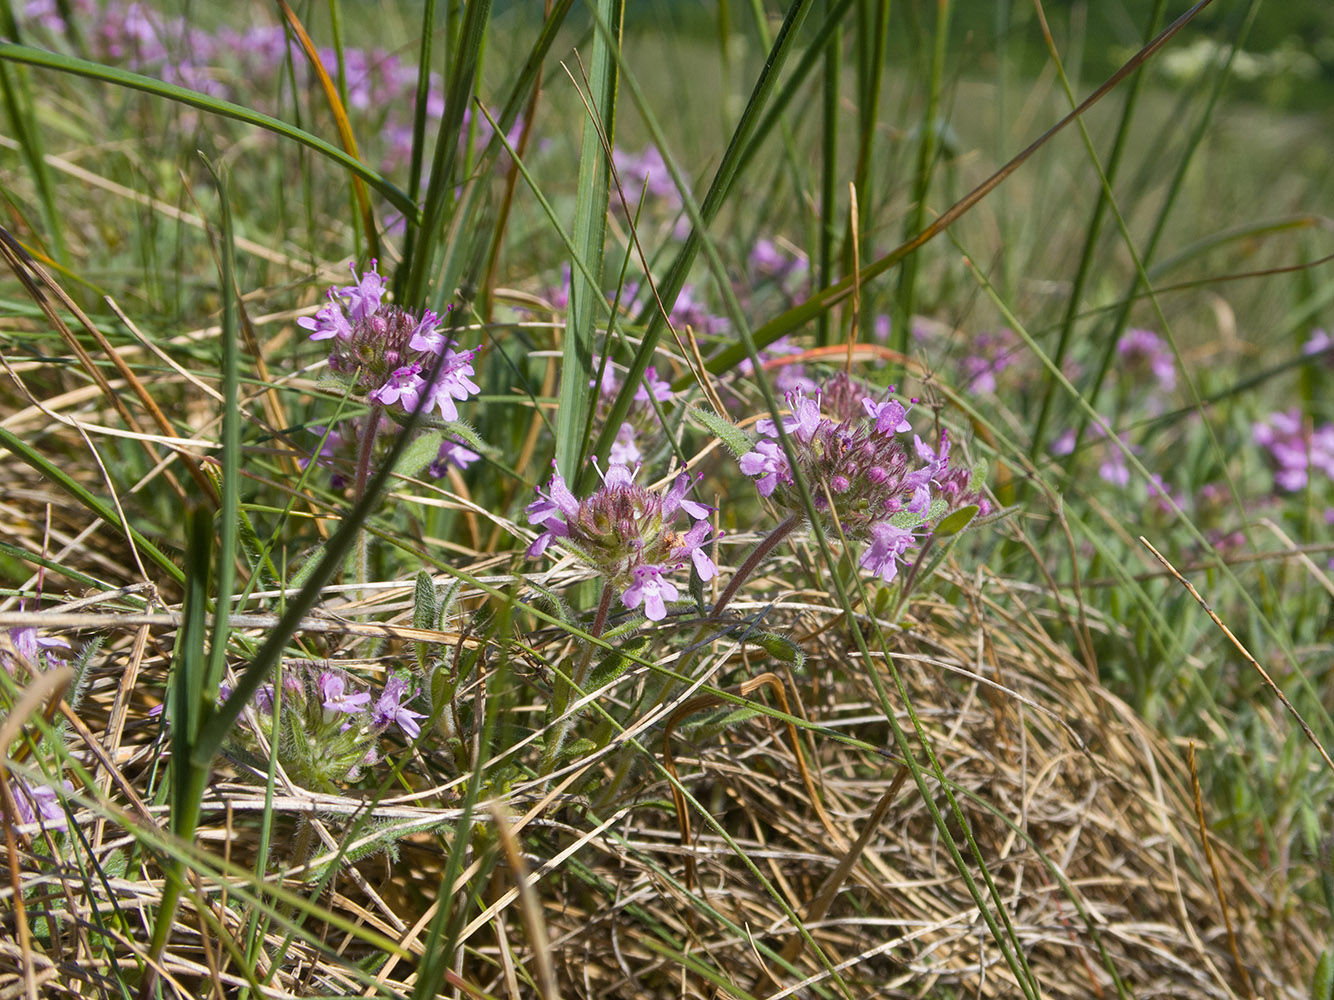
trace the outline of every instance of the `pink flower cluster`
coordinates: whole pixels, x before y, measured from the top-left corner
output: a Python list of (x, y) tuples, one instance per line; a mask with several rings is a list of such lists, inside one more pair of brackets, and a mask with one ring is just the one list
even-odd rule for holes
[(1334, 425), (1327, 423), (1315, 428), (1302, 415), (1298, 409), (1294, 408), (1287, 411), (1272, 413), (1267, 420), (1253, 425), (1252, 436), (1255, 443), (1268, 451), (1275, 465), (1275, 482), (1283, 490), (1292, 492), (1307, 488), (1312, 470), (1323, 473), (1326, 478), (1334, 478)]
[(950, 462), (950, 441), (943, 430), (935, 448), (914, 434), (911, 452), (901, 437), (913, 431), (907, 418), (910, 408), (891, 395), (880, 401), (842, 374), (832, 378), (813, 398), (798, 389), (786, 394), (790, 412), (782, 422), (794, 453), (796, 468), (791, 464), (779, 441), (775, 422), (765, 419), (755, 425), (764, 438), (739, 459), (742, 473), (756, 478), (758, 491), (793, 512), (803, 509), (795, 485), (798, 473), (807, 484), (817, 513), (837, 522), (846, 536), (871, 542), (859, 560), (862, 566), (887, 582), (894, 580), (905, 550), (917, 544), (915, 531), (928, 528), (948, 512), (974, 503), (981, 514), (989, 513), (990, 503), (980, 494), (977, 470)]
[[(530, 524), (542, 530), (527, 551), (530, 558), (540, 557), (553, 542), (560, 541), (622, 589), (621, 600), (628, 609), (643, 606), (647, 619), (658, 622), (667, 615), (667, 603), (678, 599), (678, 590), (670, 575), (692, 564), (702, 581), (712, 579), (718, 570), (703, 547), (714, 531), (707, 521), (711, 508), (687, 498), (692, 483), (689, 474), (682, 471), (662, 494), (635, 483), (635, 473), (623, 465), (611, 465), (605, 473), (601, 487), (582, 500), (576, 498), (558, 471), (552, 475), (547, 487), (526, 510)], [(693, 520), (687, 530), (679, 533), (674, 526), (680, 512)]]
[(365, 392), (370, 401), (388, 407), (399, 406), (406, 412), (438, 410), (443, 421), (458, 421), (457, 403), (481, 391), (472, 380), (474, 351), (454, 351), (440, 327), (440, 318), (428, 309), (419, 316), (385, 302), (385, 283), (372, 262), (370, 269), (358, 277), (353, 268), (354, 284), (329, 289), (329, 303), (313, 316), (299, 319), (297, 324), (311, 331), (310, 340), (331, 340), (330, 370), (353, 381), (353, 388)]

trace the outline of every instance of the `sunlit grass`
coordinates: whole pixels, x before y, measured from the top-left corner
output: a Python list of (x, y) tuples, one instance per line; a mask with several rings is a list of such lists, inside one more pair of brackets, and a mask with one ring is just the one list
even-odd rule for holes
[[(1329, 997), (1329, 767), (1334, 416), (1330, 408), (1328, 120), (1238, 100), (1225, 76), (1174, 83), (1151, 57), (1056, 21), (1046, 70), (1017, 68), (1048, 44), (1028, 19), (985, 53), (966, 37), (975, 9), (943, 3), (927, 15), (872, 0), (735, 6), (675, 33), (610, 0), (527, 11), (426, 3), (421, 25), (394, 9), (297, 10), (328, 83), (267, 8), (195, 21), (82, 6), (72, 34), (30, 9), (1, 53), (7, 135), (0, 147), (6, 205), (0, 523), (6, 925), (0, 965), (16, 990), (44, 995), (725, 996), (1310, 996)], [(1167, 53), (1199, 40), (1252, 45), (1255, 7), (1166, 30)], [(1079, 75), (1112, 52), (1145, 65), (1030, 153), (1019, 154), (1103, 82)], [(1180, 12), (1160, 10), (1135, 27), (1147, 41)]]

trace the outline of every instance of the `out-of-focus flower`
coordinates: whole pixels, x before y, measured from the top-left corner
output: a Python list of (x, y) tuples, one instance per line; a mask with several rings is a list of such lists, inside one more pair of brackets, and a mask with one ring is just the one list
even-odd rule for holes
[(1268, 451), (1275, 464), (1275, 482), (1283, 490), (1293, 492), (1304, 488), (1308, 485), (1311, 469), (1321, 472), (1328, 478), (1334, 478), (1334, 425), (1326, 424), (1314, 429), (1302, 416), (1296, 408), (1274, 413), (1265, 421), (1252, 425), (1252, 436), (1255, 443)]
[(35, 626), (21, 626), (8, 629), (7, 633), (17, 657), (5, 650), (0, 649), (0, 663), (11, 676), (19, 664), (18, 658), (31, 669), (40, 670), (44, 665), (49, 668), (64, 665), (64, 659), (55, 657), (50, 650), (59, 649), (71, 649), (70, 643), (62, 638), (41, 635)]
[(1131, 328), (1118, 341), (1117, 348), (1121, 363), (1121, 370), (1134, 378), (1140, 379), (1151, 378), (1156, 381), (1158, 388), (1167, 393), (1176, 387), (1176, 369), (1174, 357), (1166, 342), (1154, 332), (1144, 329)]
[(1303, 346), (1303, 354), (1308, 357), (1321, 359), (1326, 367), (1334, 367), (1334, 338), (1325, 329), (1316, 329)]
[[(14, 817), (19, 825), (26, 825), (40, 822), (48, 830), (63, 831), (67, 829), (67, 817), (58, 792), (48, 784), (28, 782), (22, 779), (11, 779), (9, 786), (17, 815)], [(72, 783), (64, 779), (61, 783), (66, 794), (74, 792)]]

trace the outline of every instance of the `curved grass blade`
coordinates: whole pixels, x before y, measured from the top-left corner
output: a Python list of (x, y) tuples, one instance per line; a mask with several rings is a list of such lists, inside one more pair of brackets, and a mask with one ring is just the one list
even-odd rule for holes
[[(326, 70), (315, 46), (296, 14), (285, 0), (277, 0), (280, 9), (290, 28), (295, 35), (311, 67), (319, 81), (334, 120), (344, 149), (350, 157), (362, 163), (354, 133), (342, 99), (336, 86)], [(366, 235), (368, 254), (371, 259), (379, 257), (379, 240), (365, 182), (361, 177), (353, 175), (353, 190), (362, 218), (362, 224)]]
[[(1052, 138), (1082, 116), (1160, 49), (1214, 0), (1201, 0), (1137, 52), (1079, 105), (951, 207), (915, 237), (864, 267), (859, 274), (849, 276), (775, 318), (754, 331), (755, 344), (762, 348), (803, 326), (851, 294), (855, 284), (864, 286), (950, 227), (988, 195)], [(715, 374), (728, 370), (746, 357), (745, 345), (735, 344), (718, 354), (706, 364), (708, 371)], [(672, 387), (678, 391), (688, 383), (683, 377)]]
[(594, 34), (588, 88), (590, 101), (583, 127), (573, 238), (574, 245), (568, 321), (564, 337), (556, 430), (556, 463), (565, 480), (575, 482), (583, 460), (585, 410), (593, 371), (594, 333), (599, 301), (603, 300), (602, 280), (606, 223), (611, 188), (609, 163), (602, 142), (611, 147), (614, 140), (619, 55), (624, 7), (622, 0), (598, 0), (596, 17), (611, 30)]
[(245, 107), (162, 81), (121, 69), (16, 43), (0, 41), (0, 62), (8, 61), (50, 69), (143, 92), (264, 129), (296, 142), (334, 161), (362, 180), (413, 221), (418, 217), (416, 206), (406, 194), (380, 174), (354, 157), (312, 134), (280, 120)]

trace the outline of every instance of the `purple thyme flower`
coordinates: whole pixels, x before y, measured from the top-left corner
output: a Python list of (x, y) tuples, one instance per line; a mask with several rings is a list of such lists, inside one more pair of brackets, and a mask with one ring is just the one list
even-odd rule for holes
[(1170, 393), (1176, 386), (1176, 373), (1175, 360), (1169, 347), (1158, 335), (1150, 330), (1131, 328), (1118, 341), (1117, 348), (1124, 368), (1133, 376), (1143, 377), (1147, 374), (1156, 380), (1159, 389)]
[(326, 722), (334, 713), (357, 714), (370, 703), (371, 695), (369, 691), (353, 691), (345, 689), (345, 680), (342, 675), (327, 671), (321, 673), (317, 680), (317, 687), (322, 698), (322, 707), (326, 715)]
[[(8, 635), (17, 654), (33, 669), (40, 669), (44, 662), (47, 667), (63, 666), (64, 660), (56, 657), (48, 651), (59, 648), (70, 649), (70, 643), (62, 638), (40, 636), (35, 626), (20, 626), (8, 629)], [(17, 663), (14, 657), (6, 652), (0, 651), (0, 663), (8, 673), (13, 674)]]
[(1321, 360), (1325, 367), (1334, 367), (1334, 338), (1325, 329), (1315, 329), (1311, 336), (1303, 346), (1303, 354), (1307, 357)]
[(407, 695), (407, 680), (399, 676), (394, 676), (387, 681), (383, 692), (372, 710), (372, 725), (381, 730), (396, 722), (408, 738), (415, 739), (420, 733), (420, 727), (416, 720), (426, 718), (424, 714), (412, 711), (403, 706), (402, 702), (416, 696), (415, 692)]
[[(40, 822), (49, 829), (62, 831), (67, 829), (67, 818), (58, 793), (49, 785), (29, 782), (22, 779), (14, 779), (9, 786), (17, 813), (15, 818), (20, 826)], [(73, 785), (67, 780), (63, 780), (62, 785), (66, 794), (74, 792)]]
[(708, 581), (717, 575), (717, 566), (703, 549), (703, 544), (712, 534), (713, 529), (705, 520), (698, 520), (680, 539), (681, 544), (672, 550), (671, 556), (675, 560), (680, 560), (689, 555), (702, 581)]
[(1056, 457), (1062, 457), (1070, 455), (1075, 449), (1077, 437), (1075, 429), (1067, 428), (1049, 446), (1050, 453)]
[(645, 615), (650, 621), (659, 621), (666, 617), (666, 602), (677, 600), (678, 592), (675, 586), (663, 576), (663, 567), (655, 565), (639, 565), (632, 570), (633, 582), (623, 593), (622, 600), (627, 608), (634, 609), (643, 603)]
[(673, 397), (673, 393), (668, 382), (658, 378), (656, 367), (650, 366), (646, 368), (643, 380), (634, 393), (634, 401), (646, 404), (650, 402), (650, 392), (653, 398), (661, 402), (670, 401)]
[(481, 458), (479, 454), (458, 442), (447, 439), (442, 442), (436, 458), (428, 468), (429, 474), (436, 478), (443, 478), (447, 473), (448, 467), (452, 465), (464, 470)]
[(613, 164), (620, 175), (633, 211), (640, 188), (644, 187), (649, 195), (662, 200), (668, 209), (675, 210), (681, 207), (680, 194), (666, 166), (664, 159), (658, 147), (650, 145), (638, 153), (631, 153), (623, 149), (613, 148), (612, 155)]
[[(414, 350), (437, 355), (447, 348), (448, 338), (440, 327), (441, 317), (427, 308), (423, 313), (409, 340), (409, 347)], [(449, 312), (452, 308), (452, 304), (445, 311)]]
[(897, 527), (888, 522), (880, 522), (871, 526), (869, 531), (871, 544), (865, 549), (859, 560), (859, 566), (878, 576), (886, 583), (892, 582), (897, 575), (898, 565), (907, 549), (918, 544), (916, 537), (910, 530)]
[[(897, 400), (889, 399), (881, 404), (866, 396), (862, 401), (867, 414), (876, 420), (876, 429), (882, 433), (906, 433), (911, 431), (911, 425), (905, 417), (910, 407), (906, 408)], [(890, 386), (890, 393), (895, 390)]]
[(352, 327), (333, 297), (334, 292), (329, 290), (330, 303), (318, 311), (314, 317), (299, 317), (296, 324), (311, 331), (310, 339), (315, 341), (336, 338), (343, 340), (350, 340), (352, 335)]
[[(474, 351), (454, 351), (447, 334), (439, 328), (441, 318), (428, 309), (418, 315), (385, 302), (386, 285), (373, 264), (358, 277), (355, 284), (337, 287), (329, 291), (330, 302), (313, 317), (299, 319), (298, 324), (311, 331), (311, 339), (331, 341), (330, 370), (353, 383), (351, 388), (365, 393), (370, 401), (384, 407), (397, 406), (410, 414), (424, 404), (425, 411), (438, 409), (444, 421), (458, 420), (457, 402), (478, 394), (481, 388), (472, 381)], [(433, 371), (436, 375), (429, 386), (426, 381)]]
[(369, 270), (358, 276), (354, 264), (349, 265), (356, 281), (353, 285), (341, 286), (336, 289), (337, 294), (349, 299), (349, 309), (353, 323), (359, 323), (367, 319), (379, 310), (386, 289), (384, 280), (376, 270), (377, 262), (372, 259)]
[(608, 455), (608, 463), (614, 465), (620, 465), (628, 467), (639, 463), (643, 457), (636, 440), (636, 429), (632, 423), (627, 421), (622, 423), (615, 440), (610, 447)]
[(417, 409), (422, 391), (427, 383), (420, 375), (421, 363), (415, 362), (410, 365), (395, 370), (381, 386), (367, 394), (370, 400), (386, 407), (400, 403), (405, 411), (412, 412)]
[(446, 349), (443, 363), (432, 387), (428, 408), (438, 408), (447, 421), (458, 421), (458, 413), (455, 400), (462, 401), (481, 392), (480, 388), (471, 378), (475, 373), (472, 362), (475, 352), (471, 350), (460, 352)]
[(1011, 367), (1021, 343), (1010, 328), (1001, 328), (993, 332), (984, 332), (977, 334), (969, 345), (969, 352), (960, 359), (959, 366), (964, 388), (975, 393), (995, 393), (998, 385), (997, 376)]
[(761, 495), (765, 497), (771, 496), (779, 485), (789, 485), (793, 482), (789, 465), (786, 456), (777, 442), (770, 440), (762, 440), (757, 442), (754, 450), (740, 457), (739, 464), (741, 471), (748, 476), (757, 477), (757, 487)]
[[(776, 441), (763, 439), (739, 459), (742, 473), (757, 478), (757, 490), (788, 510), (798, 513), (805, 509), (795, 488), (797, 474), (807, 483), (816, 512), (838, 522), (846, 537), (873, 542), (861, 564), (885, 579), (893, 579), (893, 559), (901, 554), (916, 528), (926, 528), (948, 512), (975, 504), (982, 515), (990, 511), (990, 503), (980, 494), (978, 469), (951, 463), (949, 435), (943, 431), (935, 448), (914, 434), (911, 451), (902, 436), (910, 432), (906, 406), (891, 397), (881, 402), (845, 375), (839, 373), (812, 399), (797, 391), (787, 394), (791, 413), (782, 424), (789, 434), (795, 469)], [(759, 421), (756, 428), (772, 437), (777, 435), (773, 421)]]
[(1334, 478), (1334, 425), (1325, 424), (1317, 428), (1311, 428), (1296, 408), (1271, 414), (1267, 421), (1253, 425), (1252, 432), (1255, 443), (1267, 449), (1276, 466), (1275, 482), (1283, 491), (1294, 492), (1305, 488), (1309, 481), (1310, 470), (1314, 469), (1324, 473), (1325, 477)]
[[(808, 398), (802, 390), (798, 389), (787, 393), (790, 415), (783, 420), (783, 430), (802, 443), (809, 443), (822, 421), (819, 394), (813, 399)], [(774, 420), (766, 418), (756, 422), (757, 431), (770, 437), (778, 437)]]
[[(575, 498), (559, 472), (553, 474), (546, 490), (526, 509), (530, 524), (542, 529), (527, 551), (530, 559), (541, 555), (557, 539), (604, 575), (614, 585), (623, 585), (622, 602), (630, 609), (643, 604), (649, 619), (658, 620), (666, 614), (664, 601), (675, 599), (677, 591), (665, 575), (693, 563), (703, 579), (710, 579), (717, 570), (701, 547), (713, 532), (706, 520), (711, 508), (687, 497), (692, 484), (690, 476), (682, 471), (662, 494), (636, 484), (634, 472), (622, 465), (612, 465), (604, 472), (602, 486), (582, 501)], [(682, 511), (696, 523), (682, 534), (673, 524)]]

